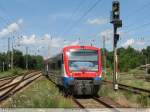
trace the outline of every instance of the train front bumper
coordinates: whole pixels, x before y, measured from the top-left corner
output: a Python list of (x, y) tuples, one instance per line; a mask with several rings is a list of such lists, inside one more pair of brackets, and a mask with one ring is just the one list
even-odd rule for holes
[(95, 78), (93, 79), (71, 79), (67, 80), (67, 84), (65, 84), (67, 88), (71, 90), (74, 95), (90, 95), (97, 94), (98, 91), (101, 85), (101, 78)]

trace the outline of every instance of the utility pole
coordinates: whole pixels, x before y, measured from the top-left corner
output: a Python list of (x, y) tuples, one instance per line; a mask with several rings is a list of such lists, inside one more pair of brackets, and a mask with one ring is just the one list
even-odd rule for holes
[(91, 46), (95, 45), (94, 44), (94, 40), (91, 40), (90, 45)]
[(114, 63), (113, 78), (113, 88), (114, 90), (118, 90), (118, 85), (117, 81), (118, 73), (118, 64), (117, 49), (117, 43), (119, 40), (119, 34), (117, 34), (117, 29), (121, 27), (122, 27), (122, 20), (120, 20), (120, 2), (118, 0), (114, 0), (112, 3), (112, 6), (111, 19), (110, 23), (114, 24), (113, 25), (114, 33), (113, 31), (114, 35), (112, 36), (114, 36), (113, 40), (113, 44), (114, 58)]
[(148, 74), (148, 56), (146, 55), (145, 63), (146, 67), (146, 74)]
[(26, 47), (26, 68), (28, 71), (28, 47)]
[(50, 47), (51, 41), (48, 46), (48, 58), (50, 58)]
[(103, 36), (103, 48), (104, 52), (103, 50), (104, 55), (103, 53), (104, 65), (104, 69), (105, 79), (106, 77), (107, 72), (106, 67), (106, 50), (105, 43), (106, 39), (105, 38), (107, 37)]
[(3, 73), (5, 69), (5, 62), (3, 60)]
[[(51, 48), (52, 40), (52, 36), (50, 36), (50, 42), (48, 44), (48, 56), (50, 59), (51, 55), (50, 57), (51, 53)], [(59, 43), (58, 42), (58, 44), (59, 44)]]
[(12, 46), (11, 59), (11, 69), (13, 69), (13, 64), (14, 54), (13, 41), (12, 39)]
[(114, 69), (113, 78), (113, 82), (114, 90), (117, 90), (118, 88), (117, 80), (118, 76), (118, 67), (117, 69), (118, 65), (117, 67), (118, 63), (117, 52), (117, 43), (115, 43), (115, 41), (116, 35), (115, 35), (117, 32), (117, 27), (114, 26), (114, 41), (113, 45), (114, 57)]
[(8, 49), (7, 53), (9, 54), (7, 54), (8, 58), (7, 56), (8, 62), (8, 68), (10, 68), (11, 67), (10, 62), (11, 64), (10, 59), (11, 59), (10, 46), (10, 37), (8, 37)]

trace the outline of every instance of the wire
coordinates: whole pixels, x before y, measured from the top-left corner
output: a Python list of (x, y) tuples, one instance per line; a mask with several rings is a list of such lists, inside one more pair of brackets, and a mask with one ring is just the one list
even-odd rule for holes
[(79, 24), (81, 20), (91, 12), (102, 0), (97, 0), (84, 14), (71, 26), (63, 33), (63, 36), (74, 28)]
[[(75, 13), (72, 13), (71, 17), (70, 15), (70, 20), (72, 20), (75, 16), (76, 14), (77, 16), (77, 13), (83, 4), (83, 3), (87, 1), (88, 0), (81, 0), (79, 3), (79, 4), (75, 9), (73, 12)], [(65, 29), (62, 33), (62, 34), (65, 33)], [(68, 24), (66, 21), (66, 25)], [(69, 26), (71, 25), (71, 24), (67, 25)]]
[[(131, 28), (129, 32), (128, 30), (123, 33), (129, 33), (136, 29), (137, 30), (138, 29), (138, 30), (143, 28), (147, 26), (150, 25), (150, 22), (147, 23), (144, 23), (145, 24), (139, 25), (139, 26)], [(131, 30), (132, 30), (132, 31)]]
[[(13, 17), (9, 16), (9, 18), (8, 18), (8, 14), (5, 8), (2, 6), (2, 4), (0, 4), (0, 8), (4, 13), (7, 16), (7, 18), (6, 17), (4, 18), (4, 17), (0, 17), (6, 24), (4, 27), (6, 27), (10, 25), (14, 21), (16, 21)], [(13, 32), (13, 35), (15, 35), (19, 37), (22, 35), (21, 32), (23, 33), (23, 29), (20, 27), (20, 31), (15, 31), (15, 32)], [(20, 32), (20, 31), (22, 31)], [(11, 35), (12, 35), (12, 34)]]
[[(127, 16), (126, 15), (127, 19), (126, 17), (126, 20), (130, 19), (128, 17), (133, 16), (133, 13), (135, 15), (139, 13), (139, 12), (143, 10), (147, 7), (150, 6), (150, 2), (149, 2), (145, 4), (131, 13)], [(134, 26), (134, 23), (132, 23), (129, 25), (124, 26), (124, 28), (127, 28), (131, 26)]]
[[(5, 7), (2, 6), (2, 4), (0, 4), (0, 9), (4, 12), (7, 17), (7, 18), (2, 17), (0, 17), (4, 19), (3, 20), (7, 23), (5, 24), (10, 25), (10, 23), (13, 23), (11, 22), (16, 21), (14, 18), (14, 17), (9, 16), (9, 19), (8, 16), (8, 14)], [(23, 30), (20, 26), (20, 29), (23, 33)]]
[[(147, 3), (143, 5), (139, 8), (138, 8), (127, 16), (128, 17), (133, 16), (133, 13), (134, 15), (139, 13), (139, 12), (143, 10), (147, 7), (150, 6), (150, 2)], [(128, 18), (127, 17), (127, 19), (128, 19)]]
[(71, 16), (70, 18), (72, 19), (76, 14), (83, 4), (84, 3), (88, 0), (81, 0), (78, 6), (74, 11), (74, 12)]

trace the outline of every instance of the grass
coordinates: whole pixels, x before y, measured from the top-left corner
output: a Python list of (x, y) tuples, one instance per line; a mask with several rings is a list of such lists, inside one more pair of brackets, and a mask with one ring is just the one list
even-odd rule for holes
[(119, 91), (119, 90), (115, 92), (112, 88), (112, 86), (108, 85), (103, 85), (98, 94), (103, 97), (108, 97), (115, 101), (116, 102), (128, 107), (139, 107), (143, 108), (146, 107), (150, 107), (150, 101), (148, 95), (142, 94), (144, 95), (136, 95), (130, 92), (123, 91)]
[[(103, 85), (103, 86), (100, 91), (99, 94), (101, 96), (105, 97), (109, 97), (115, 101), (121, 102), (122, 104), (122, 100), (125, 105), (131, 105), (131, 107), (150, 107), (150, 101), (148, 95), (142, 94), (144, 95), (136, 95), (130, 92), (120, 91), (114, 92), (111, 86), (109, 85)], [(148, 82), (141, 78), (141, 79), (136, 78), (136, 76), (141, 76), (145, 75), (145, 71), (143, 70), (135, 69), (133, 70), (128, 71), (130, 72), (124, 73), (120, 73), (118, 76), (118, 82), (124, 84), (132, 86), (146, 89), (150, 90), (150, 82)], [(113, 81), (112, 79), (113, 79), (112, 71), (109, 70), (108, 74), (107, 75), (106, 80)]]
[(138, 69), (134, 69), (132, 70), (131, 70), (127, 73), (134, 74), (145, 74), (146, 71)]
[(107, 85), (103, 85), (98, 94), (103, 97), (108, 97), (114, 100), (115, 101), (116, 100), (120, 93), (118, 92), (114, 92), (112, 88), (111, 87)]
[(17, 94), (10, 99), (8, 101), (4, 106), (5, 107), (16, 107), (33, 108), (69, 108), (73, 107), (73, 102), (70, 98), (66, 98), (62, 96), (62, 95), (59, 91), (57, 87), (55, 87), (55, 85), (46, 79), (44, 78), (41, 79), (33, 84), (25, 90)]
[[(137, 87), (150, 90), (150, 85), (149, 87), (150, 83), (150, 82), (146, 81), (144, 78), (144, 76), (146, 76), (145, 71), (144, 70), (134, 69), (132, 70), (128, 71), (130, 72), (119, 73), (118, 78), (118, 82), (124, 84)], [(112, 71), (108, 70), (109, 71), (107, 75), (106, 80), (112, 81), (113, 80), (113, 76)], [(143, 77), (143, 78), (137, 78), (138, 76), (141, 77)]]
[[(150, 103), (149, 98), (148, 100), (147, 95), (143, 95), (145, 94), (142, 95), (137, 97), (137, 101), (140, 105), (141, 104), (142, 107), (148, 107), (148, 106)], [(150, 107), (150, 106), (149, 105), (149, 107)]]
[(15, 69), (11, 69), (9, 70), (4, 72), (0, 72), (0, 78), (3, 77), (11, 76), (16, 75), (20, 75), (26, 72), (27, 71), (20, 68), (13, 68)]

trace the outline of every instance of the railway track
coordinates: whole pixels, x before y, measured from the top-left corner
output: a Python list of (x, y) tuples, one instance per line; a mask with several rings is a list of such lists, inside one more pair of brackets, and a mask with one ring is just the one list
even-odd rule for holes
[[(119, 89), (132, 92), (137, 94), (141, 94), (144, 93), (148, 94), (149, 98), (150, 96), (150, 90), (145, 89), (131, 86), (122, 84), (120, 83), (118, 83)], [(105, 83), (114, 84), (110, 81), (102, 81)]]
[(116, 108), (123, 107), (121, 105), (112, 101), (111, 100), (100, 97), (100, 98), (95, 97), (87, 98), (77, 98), (73, 97), (73, 101), (79, 106), (79, 108), (85, 109), (86, 108)]
[(34, 71), (29, 71), (23, 74), (24, 75), (16, 76), (18, 75), (5, 77), (0, 78), (0, 88), (3, 87), (8, 84), (12, 82), (14, 81), (12, 80), (16, 80), (14, 79), (25, 76), (33, 72)]
[(0, 80), (0, 102), (1, 102), (9, 97), (13, 95), (20, 90), (25, 87), (32, 82), (42, 76), (41, 72), (28, 72), (20, 76), (15, 76), (14, 78), (14, 75), (11, 79), (11, 77), (7, 78), (4, 79), (6, 80)]
[(13, 76), (1, 77), (0, 80), (1, 81), (12, 79), (13, 77), (17, 77), (17, 75), (13, 75)]
[[(72, 99), (78, 107), (82, 109), (91, 108), (112, 108), (117, 111), (119, 111), (115, 108), (118, 108), (125, 107), (115, 102), (110, 99), (103, 98), (101, 97), (99, 98), (91, 96), (90, 97), (88, 96), (86, 97), (85, 95), (84, 97), (80, 96), (76, 97), (72, 96)], [(60, 89), (56, 84), (57, 83), (55, 83), (51, 80), (49, 78), (49, 82), (50, 81), (54, 84)], [(61, 92), (64, 92), (62, 89)]]
[[(7, 80), (20, 76), (22, 74), (18, 75), (14, 75), (10, 76), (0, 77), (0, 82), (3, 81)], [(24, 75), (27, 74), (31, 73), (32, 72), (37, 72), (35, 70), (32, 70), (25, 72)]]

